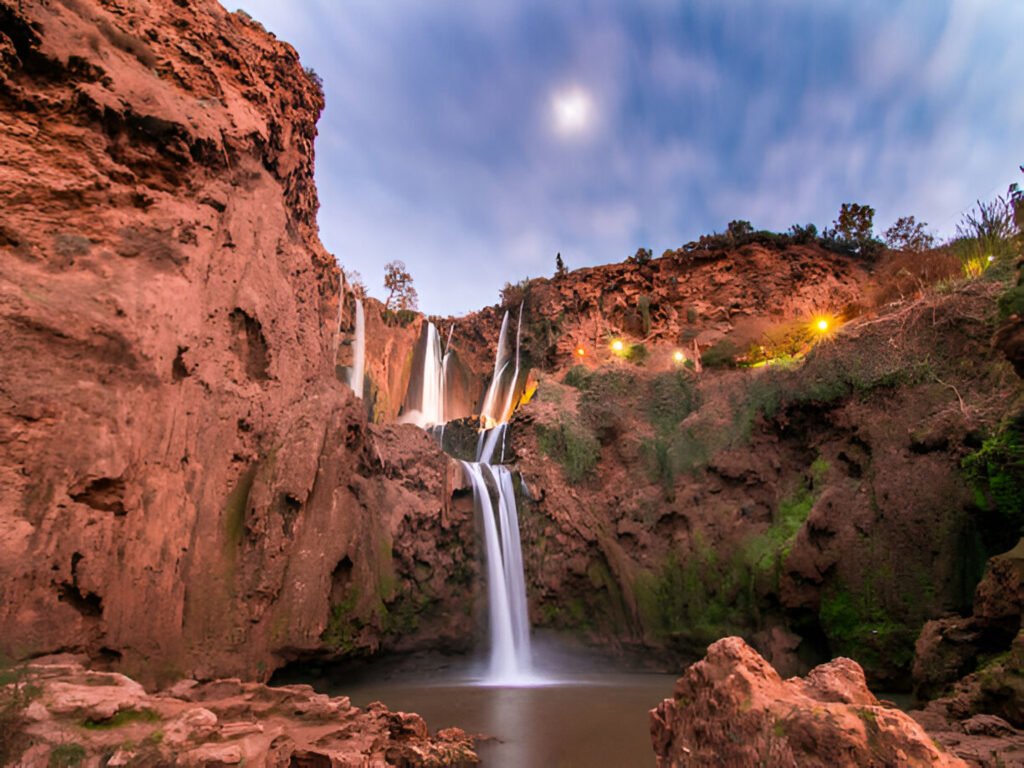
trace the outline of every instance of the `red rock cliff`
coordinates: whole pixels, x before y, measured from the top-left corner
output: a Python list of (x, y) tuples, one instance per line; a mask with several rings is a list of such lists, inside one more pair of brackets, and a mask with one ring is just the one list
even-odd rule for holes
[[(324, 97), (290, 46), (212, 0), (63, 0), (47, 3), (0, 0), (0, 250), (0, 334), (5, 339), (0, 395), (0, 651), (19, 658), (58, 649), (83, 650), (149, 679), (183, 674), (267, 674), (286, 657), (317, 648), (332, 612), (334, 645), (374, 648), (400, 626), (387, 612), (413, 587), (403, 572), (424, 544), (461, 523), (449, 514), (450, 465), (423, 436), (407, 430), (367, 427), (360, 407), (333, 375), (341, 276), (316, 236), (313, 142)], [(457, 547), (415, 579), (439, 584), (461, 552)], [(416, 460), (416, 479), (408, 480), (396, 447)], [(466, 619), (461, 610), (447, 631), (458, 634)]]

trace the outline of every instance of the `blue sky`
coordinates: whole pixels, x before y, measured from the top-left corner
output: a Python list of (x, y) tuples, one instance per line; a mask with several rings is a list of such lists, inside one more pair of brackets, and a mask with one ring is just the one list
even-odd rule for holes
[(327, 102), (316, 147), (321, 239), (343, 267), (360, 272), (372, 295), (383, 296), (383, 265), (392, 258), (405, 260), (427, 314), (460, 314), (495, 302), (504, 283), (553, 273), (556, 251), (570, 268), (620, 261), (643, 245), (658, 254), (741, 218), (765, 229), (784, 230), (794, 223), (830, 224), (843, 201), (874, 205), (878, 232), (900, 215), (913, 214), (939, 235), (950, 235), (965, 208), (1005, 191), (1024, 162), (1024, 3), (1017, 0), (860, 0), (719, 0), (603, 2), (594, 0), (289, 0), (234, 0), (279, 37), (291, 43), (324, 80)]

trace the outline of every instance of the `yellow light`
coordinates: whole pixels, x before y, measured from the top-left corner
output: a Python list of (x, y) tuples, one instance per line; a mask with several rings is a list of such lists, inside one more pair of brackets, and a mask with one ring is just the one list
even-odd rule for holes
[(576, 355), (580, 357), (581, 357), (585, 356), (586, 352), (586, 350), (581, 346), (575, 350)]
[(611, 345), (612, 351), (619, 352), (623, 351), (624, 345), (621, 339), (615, 339)]
[(819, 319), (816, 324), (817, 329), (821, 332), (827, 331), (829, 327), (829, 322), (825, 319)]
[(685, 359), (685, 355), (680, 351), (675, 351), (673, 355), (673, 359), (677, 362), (683, 362)]

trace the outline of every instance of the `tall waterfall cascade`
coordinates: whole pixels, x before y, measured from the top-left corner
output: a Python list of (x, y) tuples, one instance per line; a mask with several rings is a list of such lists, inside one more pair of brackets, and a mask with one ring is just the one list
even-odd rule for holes
[(363, 399), (365, 368), (365, 320), (363, 304), (361, 299), (355, 299), (355, 324), (353, 348), (353, 362), (349, 377), (349, 384), (357, 398)]
[[(533, 673), (525, 582), (513, 470), (504, 465), (508, 423), (522, 390), (520, 352), (522, 311), (520, 307), (514, 342), (510, 339), (509, 312), (504, 315), (495, 354), (494, 372), (480, 410), (481, 429), (474, 461), (461, 461), (466, 478), (473, 490), (475, 506), (481, 517), (485, 552), (490, 646), (488, 671), (483, 681), (487, 685), (519, 686), (537, 684), (541, 679)], [(415, 366), (406, 397), (406, 410), (401, 420), (416, 425), (442, 437), (446, 419), (445, 388), (448, 351), (442, 352), (440, 336), (433, 323), (427, 323), (414, 358), (421, 365)]]
[[(525, 583), (519, 526), (512, 472), (509, 468), (480, 461), (472, 462), (462, 461), (463, 466), (474, 493), (474, 498), (483, 522), (486, 563), (490, 641), (490, 658), (486, 683), (497, 685), (527, 685), (537, 681), (533, 673)], [(503, 430), (505, 425), (501, 425), (495, 430)]]

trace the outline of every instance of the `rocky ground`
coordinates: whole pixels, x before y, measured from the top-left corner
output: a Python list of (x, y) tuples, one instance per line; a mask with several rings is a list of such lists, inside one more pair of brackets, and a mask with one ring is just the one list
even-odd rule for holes
[[(458, 729), (443, 730), (431, 736), (424, 721), (416, 715), (390, 711), (380, 702), (363, 709), (355, 707), (344, 697), (331, 698), (300, 685), (273, 687), (231, 679), (202, 683), (186, 679), (156, 694), (149, 694), (138, 683), (120, 674), (89, 671), (72, 659), (40, 660), (18, 670), (17, 677), (0, 688), (5, 705), (0, 714), (0, 756), (6, 765), (28, 768), (47, 766), (328, 766), (363, 768), (369, 766), (468, 766), (478, 763), (471, 738)], [(14, 700), (18, 708), (6, 706)]]

